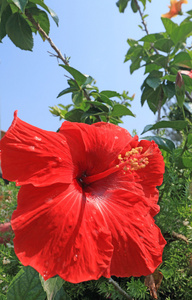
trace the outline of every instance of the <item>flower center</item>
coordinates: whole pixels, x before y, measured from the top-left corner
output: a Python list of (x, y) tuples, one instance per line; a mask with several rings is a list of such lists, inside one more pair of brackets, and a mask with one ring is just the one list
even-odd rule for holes
[(147, 156), (150, 155), (150, 151), (147, 150), (145, 153), (142, 153), (143, 147), (135, 147), (137, 148), (132, 148), (130, 151), (126, 152), (124, 156), (121, 155), (123, 154), (119, 154), (118, 157), (119, 163), (112, 167), (100, 173), (94, 175), (88, 176), (84, 175), (77, 181), (82, 185), (80, 186), (84, 187), (96, 181), (104, 178), (116, 172), (124, 170), (123, 171), (123, 173), (129, 172), (131, 173), (140, 169), (144, 168), (148, 165), (149, 161)]

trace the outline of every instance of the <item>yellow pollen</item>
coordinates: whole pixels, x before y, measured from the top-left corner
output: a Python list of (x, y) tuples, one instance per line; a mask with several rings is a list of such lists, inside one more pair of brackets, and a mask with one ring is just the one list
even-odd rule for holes
[(145, 168), (149, 163), (148, 157), (146, 157), (146, 153), (142, 153), (143, 149), (143, 147), (138, 147), (131, 149), (132, 150), (126, 152), (124, 156), (122, 158), (122, 154), (118, 154), (119, 164), (115, 166), (118, 168), (123, 167), (121, 168), (126, 172), (123, 172), (124, 174), (128, 171), (137, 171), (137, 170)]

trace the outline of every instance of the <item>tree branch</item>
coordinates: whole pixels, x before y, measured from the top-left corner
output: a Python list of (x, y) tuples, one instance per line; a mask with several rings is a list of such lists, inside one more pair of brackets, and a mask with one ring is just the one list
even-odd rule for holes
[(109, 280), (108, 278), (109, 283), (113, 284), (113, 286), (114, 286), (116, 290), (118, 290), (119, 293), (125, 297), (125, 299), (134, 300), (134, 299), (125, 292), (119, 285), (119, 284), (110, 277)]
[[(139, 5), (137, 0), (134, 0), (140, 15), (142, 24), (143, 24), (146, 34), (149, 35), (149, 31), (148, 30), (147, 25), (144, 19), (143, 14), (141, 11), (141, 9)], [(151, 44), (152, 49), (157, 53), (155, 54), (159, 54), (158, 50), (156, 49), (152, 43)]]
[(186, 237), (182, 234), (177, 233), (173, 231), (172, 232), (172, 236), (178, 239), (180, 239), (184, 241), (188, 244), (189, 242), (187, 238), (188, 237)]
[(69, 65), (68, 61), (64, 57), (61, 53), (60, 51), (56, 46), (51, 39), (47, 34), (41, 27), (38, 22), (35, 21), (33, 17), (26, 8), (25, 13), (25, 14), (28, 19), (37, 30), (43, 37), (44, 39), (48, 41), (50, 45), (54, 50), (57, 54), (57, 56), (56, 57), (62, 60), (65, 65)]

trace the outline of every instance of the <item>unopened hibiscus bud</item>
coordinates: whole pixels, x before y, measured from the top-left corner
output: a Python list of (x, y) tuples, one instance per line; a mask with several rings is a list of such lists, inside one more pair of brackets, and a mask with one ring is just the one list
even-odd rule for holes
[(183, 84), (184, 86), (184, 81), (182, 77), (181, 72), (178, 72), (176, 78), (176, 80), (175, 85), (179, 87), (180, 88), (182, 88)]

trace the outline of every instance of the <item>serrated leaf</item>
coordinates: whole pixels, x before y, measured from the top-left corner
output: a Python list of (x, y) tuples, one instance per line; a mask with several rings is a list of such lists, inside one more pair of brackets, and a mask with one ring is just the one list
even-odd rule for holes
[(28, 265), (27, 267), (23, 267), (16, 276), (15, 276), (10, 285), (7, 294), (7, 300), (45, 300), (46, 296), (46, 294), (43, 289), (40, 281), (38, 272)]
[[(47, 295), (47, 300), (54, 300), (57, 293), (62, 287), (64, 283), (64, 280), (58, 276), (51, 278), (45, 281), (44, 280), (42, 276), (40, 276), (40, 280), (43, 288)], [(66, 298), (62, 298), (65, 299), (67, 299), (67, 295), (66, 294)]]
[(31, 0), (29, 1), (39, 5), (45, 9), (51, 16), (55, 22), (58, 27), (59, 24), (59, 19), (56, 13), (50, 8), (46, 5), (45, 4), (43, 1), (39, 0)]
[(14, 2), (16, 6), (23, 12), (24, 12), (24, 10), (28, 2), (28, 0), (12, 0), (13, 2), (13, 4)]
[(188, 122), (186, 121), (180, 120), (176, 120), (178, 121), (163, 121), (157, 122), (157, 123), (152, 125), (152, 124), (145, 126), (145, 127), (142, 133), (140, 134), (143, 134), (148, 131), (157, 129), (172, 128), (176, 130), (180, 130), (185, 129), (188, 124)]
[(61, 66), (72, 75), (75, 80), (80, 86), (84, 84), (86, 82), (87, 78), (87, 77), (77, 70), (69, 66), (65, 65), (61, 65), (63, 64), (59, 65)]
[(175, 147), (174, 143), (170, 140), (166, 138), (164, 138), (157, 136), (148, 136), (141, 139), (146, 140), (152, 141), (153, 140), (159, 147), (159, 148), (164, 150), (168, 152), (172, 152), (175, 148)]
[(115, 116), (115, 117), (119, 116), (123, 116), (128, 115), (135, 117), (135, 115), (124, 105), (120, 104), (116, 104), (116, 106), (115, 104), (111, 113), (111, 116)]
[(14, 13), (8, 20), (6, 24), (6, 31), (9, 37), (14, 44), (21, 49), (31, 51), (33, 47), (33, 42), (32, 31), (26, 20), (24, 19), (22, 15), (18, 13)]

